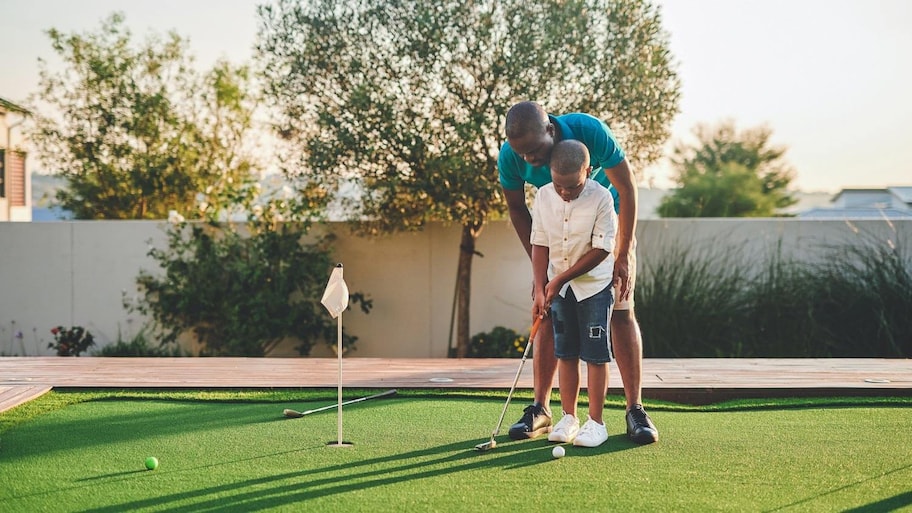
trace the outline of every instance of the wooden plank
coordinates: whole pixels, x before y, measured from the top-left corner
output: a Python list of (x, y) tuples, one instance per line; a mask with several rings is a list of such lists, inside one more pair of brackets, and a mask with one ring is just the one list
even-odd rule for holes
[[(643, 393), (646, 398), (687, 398), (686, 403), (735, 397), (798, 395), (912, 395), (912, 366), (907, 359), (646, 359), (643, 363)], [(338, 386), (338, 360), (333, 358), (204, 358), (0, 357), (0, 385), (41, 385), (59, 388), (323, 388)], [(505, 389), (511, 387), (520, 359), (393, 359), (352, 357), (343, 360), (343, 386), (362, 388), (470, 388)], [(610, 394), (622, 394), (622, 385), (616, 365), (612, 362), (609, 369)], [(528, 359), (518, 385), (520, 389), (532, 389), (532, 362)], [(583, 365), (582, 382), (585, 387), (585, 369)]]
[(0, 413), (8, 410), (32, 400), (50, 391), (52, 387), (45, 385), (9, 385), (11, 386), (0, 385)]

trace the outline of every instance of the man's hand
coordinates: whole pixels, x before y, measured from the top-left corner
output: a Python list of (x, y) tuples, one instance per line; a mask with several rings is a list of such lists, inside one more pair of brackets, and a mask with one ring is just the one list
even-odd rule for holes
[(632, 289), (633, 291), (633, 277), (629, 274), (630, 264), (629, 252), (624, 252), (617, 255), (614, 265), (614, 283), (618, 286), (619, 292), (619, 296), (616, 300), (616, 302), (628, 301)]

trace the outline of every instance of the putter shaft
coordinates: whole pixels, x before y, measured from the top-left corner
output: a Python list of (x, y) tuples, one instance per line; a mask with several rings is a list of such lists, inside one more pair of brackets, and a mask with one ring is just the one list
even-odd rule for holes
[(496, 443), (495, 438), (500, 430), (513, 394), (517, 385), (523, 366), (528, 356), (529, 351), (532, 346), (533, 340), (538, 330), (542, 318), (538, 317), (534, 321), (531, 329), (529, 338), (527, 343), (519, 366), (515, 375), (513, 383), (509, 392), (497, 425), (492, 433), (490, 441), (476, 445), (475, 449), (479, 451), (485, 451), (496, 447)]
[[(327, 410), (338, 407), (339, 403), (301, 412), (290, 409), (283, 410), (283, 416), (290, 418), (299, 418), (314, 413)], [(368, 396), (343, 402), (340, 404), (343, 406), (371, 399), (394, 395), (398, 392), (395, 388), (381, 393)]]

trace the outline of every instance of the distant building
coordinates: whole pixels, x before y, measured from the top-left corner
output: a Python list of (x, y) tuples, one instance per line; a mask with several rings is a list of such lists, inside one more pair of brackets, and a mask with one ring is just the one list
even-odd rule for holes
[(31, 221), (30, 179), (27, 170), (27, 154), (24, 149), (24, 139), (21, 132), (18, 128), (30, 114), (28, 110), (0, 97), (0, 221)]
[(852, 188), (844, 189), (833, 197), (831, 201), (832, 206), (827, 208), (820, 207), (807, 210), (798, 214), (798, 218), (807, 219), (912, 219), (912, 186), (894, 186), (881, 189), (868, 189)]

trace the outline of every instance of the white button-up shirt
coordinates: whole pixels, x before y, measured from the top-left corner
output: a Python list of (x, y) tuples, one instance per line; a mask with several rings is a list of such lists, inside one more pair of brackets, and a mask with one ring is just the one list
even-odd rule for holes
[(587, 179), (585, 185), (578, 198), (568, 202), (563, 200), (550, 183), (539, 188), (532, 208), (532, 221), (531, 244), (549, 248), (548, 276), (549, 280), (568, 269), (593, 248), (606, 250), (610, 255), (590, 271), (572, 280), (561, 289), (560, 296), (565, 297), (567, 286), (572, 287), (577, 300), (581, 301), (601, 291), (612, 282), (614, 259), (613, 254), (618, 222), (611, 194), (606, 188), (591, 179)]

